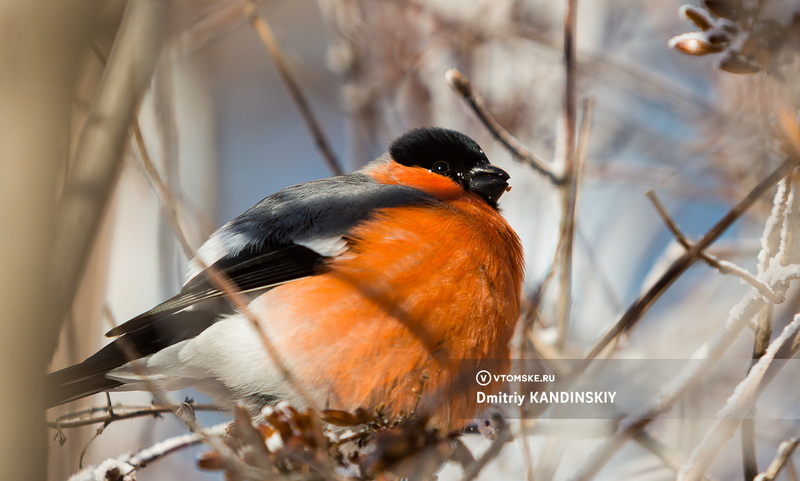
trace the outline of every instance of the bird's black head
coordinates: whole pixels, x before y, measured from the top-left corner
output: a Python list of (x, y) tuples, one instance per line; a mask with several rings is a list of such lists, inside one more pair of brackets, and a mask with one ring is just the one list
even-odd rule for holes
[(504, 170), (490, 164), (484, 152), (474, 140), (456, 131), (437, 127), (427, 127), (412, 130), (398, 138), (391, 144), (389, 152), (394, 162), (411, 167), (421, 167), (437, 174), (450, 178), (466, 190), (475, 192), (494, 207), (502, 193), (507, 190), (509, 176)]

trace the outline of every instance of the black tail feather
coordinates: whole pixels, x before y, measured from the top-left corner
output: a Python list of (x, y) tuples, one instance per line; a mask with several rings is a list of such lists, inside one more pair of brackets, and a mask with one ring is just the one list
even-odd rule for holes
[(133, 360), (143, 358), (181, 341), (195, 337), (215, 321), (215, 317), (204, 311), (181, 311), (142, 329), (127, 334), (116, 339), (83, 362), (46, 375), (46, 400), (49, 408), (101, 392), (111, 390), (125, 384), (105, 377), (107, 373)]
[(103, 375), (100, 375), (65, 384), (60, 384), (56, 385), (52, 383), (48, 374), (47, 384), (47, 388), (45, 392), (45, 399), (47, 407), (53, 407), (86, 397), (98, 393), (112, 390), (122, 385), (122, 382), (107, 378)]

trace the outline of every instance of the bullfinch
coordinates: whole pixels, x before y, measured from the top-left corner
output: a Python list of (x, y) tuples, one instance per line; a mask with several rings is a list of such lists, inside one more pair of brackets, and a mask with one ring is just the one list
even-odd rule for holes
[(509, 344), (519, 316), (524, 257), (519, 238), (499, 212), (496, 203), (508, 187), (509, 174), (490, 163), (478, 143), (456, 131), (432, 127), (412, 130), (392, 142), (389, 151), (357, 172), (291, 186), (269, 196), (216, 231), (196, 253), (205, 264), (226, 275), (247, 298), (248, 306), (294, 380), (308, 395), (301, 398), (266, 349), (250, 319), (230, 306), (222, 292), (203, 271), (192, 272), (179, 294), (106, 333), (115, 340), (81, 363), (47, 375), (49, 405), (57, 405), (104, 391), (143, 390), (172, 390), (193, 387), (226, 405), (242, 403), (253, 412), (283, 399), (297, 406), (311, 401), (319, 407), (348, 411), (377, 408), (402, 416), (423, 405), (437, 425), (454, 430), (478, 413), (477, 391), (498, 390), (496, 382), (483, 387), (463, 373), (484, 361), (498, 374), (509, 369)]

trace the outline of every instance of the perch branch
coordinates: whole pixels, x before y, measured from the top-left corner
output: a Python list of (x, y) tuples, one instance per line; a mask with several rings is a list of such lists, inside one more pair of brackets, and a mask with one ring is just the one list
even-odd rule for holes
[[(168, 406), (153, 405), (149, 406), (129, 406), (117, 405), (91, 408), (63, 415), (47, 423), (48, 427), (55, 429), (75, 428), (100, 423), (107, 424), (120, 420), (151, 416), (155, 417), (167, 413), (173, 413), (182, 408), (185, 404), (172, 404)], [(224, 409), (216, 405), (210, 404), (191, 404), (191, 408), (196, 411), (223, 411)], [(95, 413), (104, 413), (99, 415)]]

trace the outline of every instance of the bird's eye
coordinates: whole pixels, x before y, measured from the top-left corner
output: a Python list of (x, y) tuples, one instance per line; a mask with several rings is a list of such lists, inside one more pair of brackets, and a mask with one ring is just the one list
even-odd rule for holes
[(435, 173), (439, 174), (444, 175), (448, 174), (450, 170), (449, 164), (445, 161), (440, 160), (435, 162), (432, 166), (430, 170)]

